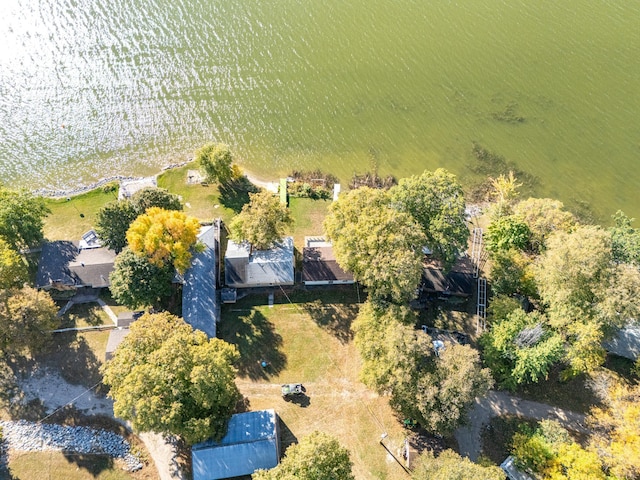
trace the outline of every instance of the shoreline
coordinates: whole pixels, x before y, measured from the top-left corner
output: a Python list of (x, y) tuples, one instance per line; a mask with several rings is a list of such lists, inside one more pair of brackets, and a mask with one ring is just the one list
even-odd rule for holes
[[(131, 181), (140, 180), (147, 177), (139, 177), (119, 175), (114, 175), (109, 177), (105, 177), (92, 183), (68, 190), (47, 188), (46, 187), (30, 190), (33, 195), (45, 198), (56, 199), (81, 195), (97, 189), (103, 186), (113, 182)], [(242, 168), (244, 176), (252, 183), (260, 187), (268, 189), (274, 184), (279, 183), (276, 181), (268, 181)], [(150, 176), (156, 178), (164, 172), (170, 170), (183, 167), (194, 161), (192, 160), (171, 164), (161, 168), (160, 172)]]

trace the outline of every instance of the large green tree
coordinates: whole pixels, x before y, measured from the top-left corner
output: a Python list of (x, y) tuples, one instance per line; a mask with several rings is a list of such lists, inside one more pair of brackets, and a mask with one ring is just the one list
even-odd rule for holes
[(560, 201), (547, 198), (529, 198), (516, 204), (513, 209), (515, 215), (524, 221), (528, 227), (530, 232), (530, 246), (534, 252), (540, 252), (544, 250), (547, 238), (553, 233), (557, 231), (561, 231), (570, 232), (577, 224), (575, 217), (569, 212), (564, 209), (564, 205)]
[(564, 336), (567, 345), (566, 360), (571, 368), (566, 373), (575, 373), (593, 370), (603, 362), (605, 353), (601, 343), (606, 334), (635, 320), (640, 312), (636, 300), (640, 294), (640, 273), (637, 268), (614, 262), (610, 232), (594, 226), (580, 226), (570, 233), (558, 232), (548, 238), (546, 249), (536, 263), (535, 276), (541, 298), (547, 309), (547, 314), (551, 327)]
[(51, 338), (51, 330), (55, 329), (59, 323), (56, 306), (48, 293), (25, 286), (21, 289), (13, 288), (0, 291), (0, 352), (7, 354), (21, 354), (25, 352), (36, 353), (42, 350), (48, 345)]
[(192, 254), (191, 250), (196, 246), (197, 238), (200, 228), (200, 224), (196, 218), (188, 216), (182, 212), (166, 210), (158, 207), (151, 207), (143, 214), (137, 217), (128, 229), (126, 236), (130, 248), (134, 253), (147, 257), (150, 263), (159, 267), (171, 265), (180, 273), (184, 273), (190, 264)]
[(37, 197), (24, 190), (16, 191), (0, 186), (0, 235), (14, 250), (18, 251), (22, 248), (38, 245), (43, 239), (44, 218), (50, 213), (42, 197)]
[(130, 201), (138, 215), (145, 213), (150, 207), (158, 207), (167, 210), (181, 211), (183, 208), (182, 202), (178, 195), (170, 193), (165, 189), (154, 187), (147, 187), (138, 191), (131, 197)]
[(233, 162), (233, 158), (230, 150), (227, 145), (220, 143), (209, 143), (195, 151), (195, 161), (204, 171), (207, 177), (207, 181), (216, 182), (223, 184), (232, 179), (234, 175)]
[(466, 223), (464, 194), (454, 175), (441, 168), (433, 172), (427, 171), (418, 176), (401, 179), (398, 185), (390, 189), (389, 193), (394, 207), (403, 212), (410, 214), (420, 227), (426, 238), (426, 244), (432, 251), (434, 256), (442, 261), (447, 268), (452, 266), (459, 253), (466, 250), (469, 236), (469, 229)]
[(208, 339), (205, 333), (192, 328), (181, 319), (166, 313), (144, 315), (131, 325), (131, 331), (104, 368), (104, 381), (110, 388), (110, 395), (114, 400), (114, 412), (118, 417), (130, 421), (135, 431), (152, 431), (180, 436), (188, 445), (213, 437), (219, 439), (224, 435), (227, 423), (241, 396), (234, 382), (235, 372), (233, 365), (239, 358), (235, 347), (219, 339)]
[(129, 200), (120, 200), (122, 201), (111, 202), (103, 206), (98, 212), (96, 216), (95, 230), (104, 245), (118, 253), (124, 249), (127, 244), (126, 233), (133, 221), (135, 220), (139, 213)]
[(493, 219), (487, 228), (485, 239), (486, 248), (491, 252), (505, 252), (513, 249), (522, 251), (529, 248), (531, 237), (531, 232), (528, 226), (523, 219), (515, 215), (504, 215)]
[(324, 433), (316, 431), (304, 437), (298, 444), (291, 445), (287, 450), (284, 457), (279, 465), (270, 470), (260, 470), (253, 474), (253, 480), (353, 480), (352, 465), (348, 450), (340, 445), (338, 440)]
[(160, 266), (152, 264), (146, 256), (137, 255), (127, 248), (116, 257), (113, 271), (110, 275), (110, 291), (118, 303), (133, 309), (141, 307), (151, 306), (160, 310), (171, 294), (171, 286), (175, 271), (171, 264)]
[(267, 191), (263, 190), (257, 193), (249, 193), (250, 202), (243, 206), (242, 210), (232, 221), (230, 225), (230, 238), (238, 242), (248, 241), (256, 249), (260, 250), (272, 247), (274, 243), (280, 241), (284, 237), (286, 228), (293, 224), (293, 220), (287, 207), (280, 202), (278, 197)]
[(504, 480), (506, 477), (505, 473), (498, 467), (493, 466), (485, 467), (472, 462), (468, 458), (462, 457), (452, 450), (446, 450), (436, 457), (431, 451), (426, 450), (418, 459), (411, 475), (411, 480), (468, 480), (472, 479), (483, 480)]
[(411, 300), (414, 296), (422, 274), (422, 248), (426, 242), (426, 237), (411, 215), (393, 208), (388, 195), (385, 191), (362, 187), (343, 195), (330, 206), (330, 211), (324, 222), (325, 233), (332, 242), (337, 261), (342, 268), (353, 273), (355, 279), (365, 285), (373, 297), (400, 303)]
[(640, 266), (640, 230), (632, 227), (633, 219), (626, 216), (623, 212), (619, 210), (612, 217), (614, 221), (614, 226), (610, 228), (612, 243), (613, 257), (616, 262), (632, 264), (637, 267)]
[(552, 366), (560, 360), (564, 353), (564, 342), (562, 336), (551, 329), (543, 315), (537, 312), (527, 313), (518, 307), (503, 318), (494, 318), (490, 329), (481, 338), (486, 363), (491, 369), (494, 375), (503, 387), (513, 389), (518, 385), (526, 383), (534, 383), (547, 376)]
[(431, 337), (414, 329), (415, 314), (405, 307), (394, 305), (375, 305), (371, 302), (365, 302), (354, 324), (355, 342), (363, 362), (361, 377), (363, 382), (380, 393), (391, 394), (390, 404), (405, 417), (414, 418), (427, 430), (440, 433), (450, 432), (461, 424), (476, 397), (484, 395), (493, 383), (489, 370), (481, 368), (478, 352), (470, 347), (451, 343), (439, 355), (435, 355)]
[(23, 258), (4, 240), (0, 237), (0, 289), (6, 289), (12, 287), (17, 287), (22, 285), (27, 282), (29, 277), (28, 272), (28, 268)]

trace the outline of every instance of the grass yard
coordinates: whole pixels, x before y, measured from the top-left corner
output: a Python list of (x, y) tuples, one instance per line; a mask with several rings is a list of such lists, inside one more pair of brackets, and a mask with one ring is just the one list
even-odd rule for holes
[[(276, 295), (273, 308), (267, 306), (267, 296), (253, 295), (234, 304), (224, 306), (219, 336), (227, 341), (236, 344), (241, 354), (237, 384), (246, 398), (248, 410), (274, 408), (282, 419), (283, 435), (283, 447), (317, 430), (333, 435), (350, 451), (356, 479), (406, 479), (406, 474), (379, 443), (382, 433), (389, 433), (384, 443), (393, 451), (399, 449), (404, 439), (405, 432), (389, 406), (387, 398), (378, 396), (358, 381), (360, 361), (351, 337), (350, 325), (357, 312), (357, 293), (354, 286), (334, 291), (313, 290), (312, 294), (303, 292)], [(304, 383), (307, 392), (301, 399), (287, 402), (281, 396), (281, 383)], [(262, 359), (269, 362), (267, 369), (260, 366)]]
[(300, 251), (304, 246), (304, 236), (323, 236), (323, 230), (322, 223), (328, 212), (329, 205), (331, 204), (331, 200), (315, 200), (307, 198), (290, 198), (289, 203), (290, 210), (294, 223), (290, 233), (294, 238), (294, 244)]
[(101, 480), (148, 480), (158, 478), (156, 473), (147, 467), (136, 473), (128, 473), (121, 469), (121, 461), (104, 455), (86, 455), (72, 454), (55, 451), (48, 452), (12, 452), (9, 457), (9, 465), (13, 480), (38, 480), (52, 478), (70, 480), (84, 480), (88, 479)]
[(94, 227), (96, 215), (100, 208), (107, 203), (117, 199), (117, 187), (112, 190), (99, 188), (80, 195), (72, 196), (69, 201), (65, 198), (57, 199), (45, 199), (45, 203), (52, 213), (45, 219), (44, 232), (45, 238), (52, 240), (69, 240), (80, 239), (81, 235)]
[(198, 184), (186, 184), (188, 170), (197, 169), (193, 164), (189, 164), (183, 167), (167, 170), (158, 176), (158, 187), (167, 189), (170, 192), (181, 196), (183, 201), (185, 213), (195, 217), (202, 221), (211, 221), (215, 218), (221, 217), (225, 221), (229, 220), (236, 214), (233, 210), (225, 207), (221, 202), (220, 197), (220, 193), (216, 185), (212, 185), (205, 186)]
[[(94, 326), (113, 326), (114, 324), (110, 318), (97, 303), (90, 303), (86, 304), (75, 304), (62, 316), (60, 328), (66, 328)], [(60, 302), (58, 306), (60, 307), (64, 306), (64, 302)]]

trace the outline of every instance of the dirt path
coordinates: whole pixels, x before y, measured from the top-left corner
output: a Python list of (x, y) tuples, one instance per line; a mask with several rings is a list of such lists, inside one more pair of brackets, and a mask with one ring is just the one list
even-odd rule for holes
[(459, 446), (460, 454), (468, 457), (473, 461), (477, 461), (481, 448), (481, 430), (493, 417), (506, 414), (510, 414), (538, 420), (547, 419), (556, 420), (566, 428), (581, 432), (587, 432), (584, 426), (585, 415), (540, 403), (521, 399), (510, 395), (504, 392), (492, 391), (483, 399), (477, 399), (474, 408), (469, 414), (469, 424), (456, 430), (454, 434)]

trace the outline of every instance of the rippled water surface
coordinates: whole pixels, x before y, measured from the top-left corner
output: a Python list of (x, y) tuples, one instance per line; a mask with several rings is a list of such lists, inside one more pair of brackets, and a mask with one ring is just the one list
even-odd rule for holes
[(28, 186), (70, 187), (116, 173), (141, 175), (189, 157), (193, 150), (210, 139), (228, 142), (246, 169), (270, 177), (299, 168), (321, 167), (345, 178), (376, 165), (380, 172), (401, 176), (444, 165), (470, 183), (476, 178), (472, 148), (474, 142), (510, 161), (537, 183), (538, 193), (559, 197), (568, 203), (587, 202), (603, 217), (622, 207), (629, 215), (640, 216), (640, 1), (634, 0), (604, 2), (497, 0), (449, 1), (237, 0), (1, 0), (0, 31), (0, 172), (3, 182)]

